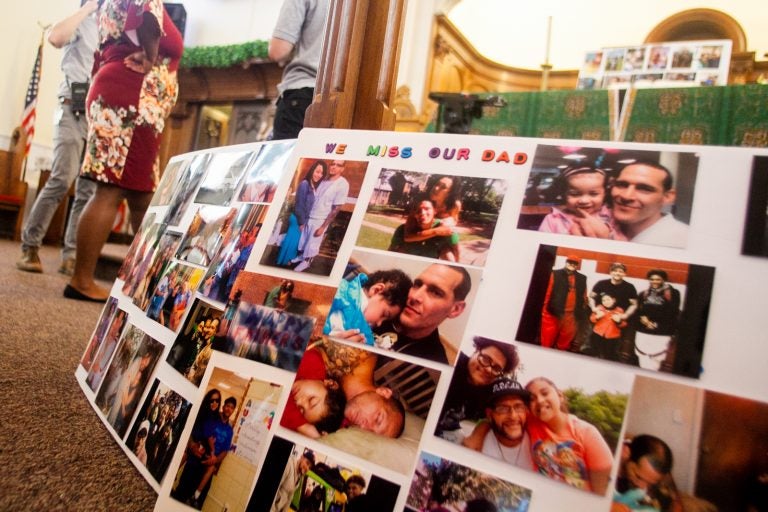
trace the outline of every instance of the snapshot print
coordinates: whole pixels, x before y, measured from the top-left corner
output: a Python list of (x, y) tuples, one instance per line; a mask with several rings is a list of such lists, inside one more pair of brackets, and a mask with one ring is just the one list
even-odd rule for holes
[(346, 234), (347, 228), (358, 197), (368, 164), (364, 161), (317, 159), (301, 158), (298, 163), (286, 199), (267, 246), (261, 258), (261, 264), (286, 268), (295, 271), (327, 276), (331, 273), (338, 250)]
[(219, 330), (223, 311), (216, 307), (200, 299), (196, 299), (181, 329), (166, 358), (166, 362), (191, 382), (197, 386), (201, 381), (213, 352), (213, 340)]
[(359, 233), (357, 245), (365, 247), (463, 263), (469, 265), (484, 266), (507, 187), (507, 181), (497, 179), (431, 174), (383, 168), (379, 176)]
[(745, 224), (742, 247), (742, 254), (746, 255), (768, 257), (768, 156), (754, 156), (753, 160)]
[(178, 226), (184, 214), (192, 202), (193, 196), (205, 174), (212, 155), (208, 153), (195, 155), (191, 160), (189, 164), (180, 175), (174, 195), (169, 204), (166, 215), (162, 223), (171, 226)]
[(113, 354), (120, 339), (123, 330), (128, 320), (128, 315), (124, 310), (116, 309), (113, 316), (110, 321), (108, 330), (105, 333), (94, 356), (93, 362), (88, 371), (86, 378), (86, 383), (94, 393), (98, 388), (109, 366)]
[(283, 171), (291, 154), (291, 150), (295, 144), (295, 140), (268, 143), (263, 145), (258, 157), (253, 161), (244, 180), (242, 188), (238, 197), (241, 202), (256, 203), (269, 203), (273, 201), (277, 185), (283, 175)]
[(517, 340), (548, 348), (571, 352), (651, 370), (699, 378), (715, 269), (706, 266), (551, 246), (540, 245), (517, 333)]
[(699, 160), (697, 153), (566, 146), (537, 145), (518, 222), (518, 228), (544, 232), (633, 242), (682, 248), (686, 246), (693, 204), (695, 183)]
[(156, 242), (162, 229), (161, 225), (155, 223), (156, 214), (153, 212), (148, 212), (144, 217), (138, 231), (134, 237), (121, 266), (117, 273), (117, 277), (125, 282), (134, 277), (134, 268), (142, 258), (142, 254), (146, 251), (146, 247)]
[(334, 290), (330, 287), (244, 271), (240, 274), (233, 285), (231, 296), (227, 303), (220, 330), (227, 336), (214, 344), (214, 349), (295, 372), (309, 341), (320, 337), (322, 323), (327, 315)]
[(104, 379), (95, 399), (96, 404), (104, 415), (107, 421), (114, 429), (120, 439), (124, 437), (125, 433), (155, 366), (164, 348), (162, 344), (134, 325), (129, 325), (124, 331), (117, 349)]
[(208, 163), (207, 172), (201, 183), (193, 202), (197, 203), (224, 206), (228, 206), (232, 200), (236, 189), (248, 167), (258, 152), (250, 151), (215, 152)]
[(603, 366), (585, 360), (576, 365), (571, 357), (527, 346), (476, 336), (463, 352), (462, 365), (454, 372), (435, 434), (442, 438), (524, 470), (533, 471), (552, 479), (580, 489), (602, 495), (607, 492), (633, 376), (627, 372)]
[(90, 340), (80, 361), (80, 365), (87, 371), (91, 369), (96, 353), (100, 347), (108, 327), (113, 319), (118, 307), (118, 303), (117, 299), (113, 297), (109, 297), (104, 306), (96, 326)]
[(228, 510), (241, 511), (246, 509), (251, 488), (256, 476), (258, 464), (266, 448), (266, 444), (282, 389), (278, 384), (247, 377), (216, 366), (203, 386), (205, 390), (189, 437), (183, 440), (184, 452), (180, 465), (175, 470), (175, 477), (171, 492), (171, 498), (199, 510), (214, 508), (223, 503), (228, 503)]
[(134, 304), (145, 312), (147, 309), (153, 293), (164, 271), (171, 262), (181, 240), (181, 233), (170, 231), (163, 231), (162, 226), (158, 230), (159, 238), (148, 239), (141, 244), (136, 254), (137, 259), (131, 269), (130, 276), (124, 283), (122, 291), (126, 296), (131, 297)]
[(147, 317), (175, 332), (179, 329), (183, 317), (187, 309), (191, 304), (191, 300), (195, 291), (202, 280), (205, 270), (176, 261), (171, 261), (165, 268), (151, 296), (147, 310)]
[(410, 512), (528, 512), (532, 494), (531, 490), (491, 475), (438, 456), (422, 452), (413, 476), (404, 511)]
[(272, 439), (262, 468), (275, 468), (275, 471), (261, 471), (248, 506), (248, 512), (288, 512), (311, 511), (376, 512), (393, 512), (399, 490), (399, 486), (376, 475), (369, 470), (353, 466), (321, 452), (276, 436)]
[(250, 255), (257, 236), (261, 229), (263, 222), (268, 210), (268, 206), (262, 205), (242, 205), (230, 229), (225, 232), (219, 245), (220, 249), (218, 253), (211, 261), (200, 291), (206, 297), (219, 302), (226, 302), (233, 285), (239, 274), (245, 267)]
[(215, 206), (206, 206), (198, 209), (189, 226), (177, 253), (178, 259), (191, 263), (207, 267), (216, 255), (223, 241), (229, 238), (232, 225), (238, 209)]
[(345, 339), (450, 365), (454, 363), (481, 275), (481, 270), (439, 262), (429, 263), (419, 259), (392, 256), (386, 254), (355, 250), (351, 256), (323, 327), (323, 333), (335, 338)]
[(325, 338), (309, 346), (298, 368), (288, 401), (280, 420), (282, 426), (369, 461), (405, 474), (414, 462), (425, 422), (440, 375), (439, 371), (373, 353), (356, 344), (350, 345)]
[(667, 512), (678, 510), (765, 511), (768, 480), (768, 438), (764, 435), (768, 428), (768, 404), (735, 396), (642, 376), (638, 376), (634, 384), (621, 451), (621, 460), (615, 484), (612, 511), (619, 512), (634, 510)]
[(126, 440), (126, 445), (140, 463), (145, 466), (155, 481), (159, 484), (163, 478), (178, 444), (191, 407), (191, 403), (164, 384), (155, 379)]
[(179, 175), (183, 172), (189, 161), (185, 159), (177, 159), (168, 163), (162, 174), (161, 178), (151, 202), (149, 206), (164, 206), (169, 204), (176, 189)]

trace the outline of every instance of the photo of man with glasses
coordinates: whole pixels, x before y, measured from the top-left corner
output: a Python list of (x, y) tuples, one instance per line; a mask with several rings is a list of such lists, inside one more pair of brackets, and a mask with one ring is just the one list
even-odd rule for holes
[(473, 423), (486, 417), (485, 407), (492, 390), (494, 380), (505, 375), (514, 375), (520, 360), (516, 348), (511, 344), (475, 335), (473, 339), (474, 351), (469, 355), (462, 350), (459, 354), (448, 392), (437, 427), (436, 435), (455, 442), (460, 442), (462, 421)]

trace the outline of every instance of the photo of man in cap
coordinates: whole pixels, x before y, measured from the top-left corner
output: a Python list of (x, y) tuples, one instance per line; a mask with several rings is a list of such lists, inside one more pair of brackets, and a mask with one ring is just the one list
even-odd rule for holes
[(531, 453), (530, 440), (525, 428), (528, 412), (528, 406), (530, 399), (530, 393), (523, 388), (516, 379), (502, 377), (494, 381), (486, 409), (486, 417), (491, 428), (485, 435), (480, 452), (513, 465), (530, 470), (534, 469)]
[(560, 350), (569, 350), (573, 341), (579, 332), (589, 307), (587, 296), (586, 275), (577, 272), (581, 265), (581, 257), (573, 255), (568, 255), (563, 268), (552, 271), (542, 307), (540, 342), (542, 346), (550, 348), (554, 347)]

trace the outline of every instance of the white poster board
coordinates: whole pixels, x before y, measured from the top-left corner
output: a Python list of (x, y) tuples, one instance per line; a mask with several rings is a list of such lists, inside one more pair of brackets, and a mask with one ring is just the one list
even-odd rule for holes
[[(228, 453), (213, 480), (205, 501), (239, 510), (270, 510), (272, 493), (303, 450), (337, 468), (345, 480), (352, 474), (366, 474), (369, 492), (390, 510), (421, 510), (429, 501), (436, 457), (465, 468), (488, 487), (507, 489), (494, 500), (499, 510), (609, 510), (625, 435), (652, 434), (666, 439), (676, 458), (671, 473), (680, 489), (690, 499), (714, 500), (699, 493), (716, 465), (702, 466), (699, 450), (709, 434), (703, 419), (712, 417), (713, 396), (728, 396), (765, 416), (768, 383), (763, 375), (768, 356), (764, 334), (754, 321), (762, 315), (762, 293), (768, 283), (767, 259), (740, 254), (753, 168), (765, 170), (767, 150), (449, 135), (305, 129), (298, 141), (244, 145), (175, 157), (169, 165), (177, 178), (149, 210), (126, 271), (113, 287), (112, 298), (76, 373), (85, 394), (141, 473), (159, 493), (157, 510), (187, 510), (187, 506), (171, 495), (188, 440), (195, 437), (195, 421), (205, 409), (204, 396), (215, 389), (223, 396), (242, 398), (251, 380), (282, 390), (273, 421), (254, 439), (246, 461)], [(620, 415), (599, 434), (608, 446), (607, 489), (599, 495), (575, 487), (598, 486), (588, 462), (569, 466), (563, 454), (524, 470), (503, 453), (485, 455), (459, 445), (472, 428), (469, 415), (446, 427), (447, 403), (458, 396), (451, 378), (474, 355), (473, 339), (479, 336), (516, 347), (520, 362), (512, 374), (536, 393), (537, 377), (547, 377), (569, 398), (581, 432), (591, 431), (583, 422), (595, 422), (587, 406), (605, 398)], [(302, 350), (322, 332), (339, 284), (363, 273), (400, 268), (414, 283), (407, 289), (407, 302), (391, 331), (380, 311), (371, 347), (337, 340), (320, 345), (325, 374), (345, 384), (343, 357), (352, 348), (359, 361), (375, 362), (374, 384), (394, 389), (405, 409), (398, 437), (372, 433), (368, 421), (380, 408), (360, 417), (348, 411), (358, 395), (350, 391), (342, 428), (314, 439), (282, 417), (298, 370), (301, 379), (316, 379)], [(591, 346), (570, 340), (568, 351), (541, 347), (543, 312), (548, 281), (553, 270), (563, 269), (572, 258), (583, 281), (566, 279), (564, 288), (591, 292), (597, 283), (611, 278), (611, 263), (622, 262), (638, 302), (660, 305), (672, 303), (672, 293), (651, 292), (651, 278), (661, 269), (680, 299), (674, 332), (653, 336), (664, 340), (659, 350), (645, 350), (661, 371), (635, 366), (632, 345), (619, 362), (597, 357)], [(315, 222), (318, 228), (338, 205), (317, 252), (300, 272), (301, 257), (285, 260), (290, 242), (311, 251), (288, 234), (303, 181), (319, 160), (326, 166), (323, 189), (331, 191), (334, 161), (345, 161), (340, 175), (348, 181)], [(144, 421), (155, 422), (150, 384), (156, 379), (188, 405), (188, 422), (168, 412), (177, 444), (162, 476), (158, 460), (136, 456), (131, 432)], [(594, 181), (561, 181), (566, 168), (598, 167), (600, 171), (570, 172), (613, 185), (599, 199), (614, 206), (594, 209), (596, 223), (578, 225), (609, 238), (570, 235), (562, 220), (549, 218), (567, 234), (538, 231), (544, 217), (556, 207), (562, 212), (569, 188), (594, 188)], [(89, 385), (100, 366), (109, 365), (115, 375), (135, 374), (130, 364), (160, 343), (162, 356), (151, 359), (139, 396), (123, 399), (133, 410), (119, 424), (128, 436), (118, 435), (99, 385)], [(194, 192), (218, 161), (237, 162), (248, 160), (227, 204), (235, 213), (200, 223)], [(464, 187), (458, 197), (440, 205), (440, 220), (430, 228), (412, 227), (425, 196), (440, 183), (449, 191), (457, 182)], [(570, 458), (581, 453), (569, 440), (551, 441), (532, 425), (548, 422), (546, 407), (533, 405), (527, 412), (535, 457), (568, 445)], [(180, 259), (174, 249), (197, 235), (214, 250), (208, 267)], [(315, 487), (324, 487), (326, 507), (348, 499), (326, 485), (334, 476), (301, 483), (308, 499)], [(195, 289), (175, 291), (175, 309), (152, 298), (170, 282), (195, 282)], [(646, 181), (663, 172), (652, 165), (661, 163), (673, 176), (672, 190), (651, 190)], [(451, 285), (447, 298), (440, 284), (463, 274), (463, 268), (472, 283), (465, 298)], [(131, 326), (131, 350), (121, 348), (118, 326), (110, 330), (111, 318)], [(447, 496), (444, 506), (459, 511), (474, 497), (464, 485), (464, 494)], [(437, 318), (441, 339), (415, 334)], [(259, 183), (258, 176), (269, 177), (248, 193), (254, 203), (242, 203), (244, 183)], [(667, 387), (680, 399), (654, 404)], [(193, 335), (216, 330), (211, 346)], [(433, 243), (440, 225), (451, 228)], [(649, 322), (665, 322), (643, 309)], [(663, 223), (648, 222), (654, 213), (662, 215)], [(592, 326), (580, 318), (579, 334)], [(749, 454), (742, 453), (740, 464), (750, 466)], [(118, 377), (105, 378), (118, 390)], [(410, 222), (406, 206), (415, 206)]]

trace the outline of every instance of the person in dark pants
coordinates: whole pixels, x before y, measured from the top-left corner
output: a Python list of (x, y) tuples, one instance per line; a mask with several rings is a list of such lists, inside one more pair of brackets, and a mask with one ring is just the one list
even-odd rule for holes
[(281, 82), (277, 87), (280, 95), (277, 101), (272, 140), (296, 138), (304, 123), (305, 111), (312, 102), (318, 67), (320, 59), (329, 4), (329, 0), (285, 0), (282, 7), (269, 44), (268, 55), (270, 59), (285, 67)]

